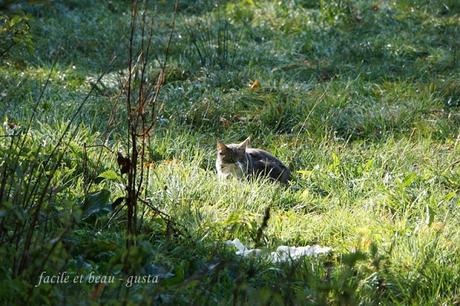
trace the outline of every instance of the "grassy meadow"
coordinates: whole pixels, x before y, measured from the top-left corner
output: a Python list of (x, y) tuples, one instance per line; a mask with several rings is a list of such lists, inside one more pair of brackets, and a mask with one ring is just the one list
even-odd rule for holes
[[(126, 100), (122, 84), (128, 70), (131, 12), (131, 2), (123, 0), (67, 0), (59, 1), (0, 1), (0, 232), (0, 301), (2, 305), (159, 305), (460, 305), (460, 3), (455, 0), (358, 0), (354, 1), (292, 0), (287, 1), (251, 0), (231, 1), (179, 0), (175, 12), (174, 1), (148, 1), (138, 9), (148, 17), (151, 36), (150, 60), (145, 73), (149, 84), (155, 83), (167, 58), (163, 85), (158, 96), (155, 124), (142, 159), (142, 189), (136, 210), (136, 237), (133, 245), (127, 246), (127, 209), (123, 204), (127, 182), (117, 163), (117, 152), (129, 148)], [(294, 176), (288, 187), (264, 180), (218, 182), (215, 169), (216, 140), (234, 144), (251, 135), (252, 146), (268, 150), (288, 165)], [(237, 238), (250, 247), (269, 252), (281, 245), (297, 246), (318, 245), (333, 248), (332, 253), (274, 265), (265, 256), (242, 258), (223, 242)], [(85, 282), (38, 283), (45, 270), (47, 275), (85, 275)], [(159, 282), (126, 286), (129, 275), (157, 275)], [(90, 282), (90, 274), (116, 276), (114, 283)], [(267, 207), (270, 211), (267, 226), (262, 225)]]

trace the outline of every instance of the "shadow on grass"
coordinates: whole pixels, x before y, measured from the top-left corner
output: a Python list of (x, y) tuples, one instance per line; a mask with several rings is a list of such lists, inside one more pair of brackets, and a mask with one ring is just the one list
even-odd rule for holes
[[(210, 1), (179, 1), (177, 31), (170, 56), (171, 71), (162, 98), (166, 104), (164, 118), (168, 128), (191, 128), (202, 133), (225, 134), (250, 134), (261, 137), (268, 133), (294, 135), (308, 133), (309, 137), (321, 138), (328, 132), (344, 139), (378, 140), (392, 134), (409, 134), (416, 130), (423, 134), (443, 138), (449, 137), (458, 133), (460, 96), (458, 74), (459, 44), (460, 26), (456, 18), (456, 11), (428, 10), (423, 6), (412, 10), (410, 6), (366, 7), (363, 11), (346, 16), (334, 25), (323, 21), (316, 5), (290, 7), (274, 4), (241, 6), (236, 10), (229, 9), (225, 1), (216, 6)], [(49, 67), (52, 55), (59, 51), (58, 67), (74, 80), (69, 93), (83, 84), (88, 76), (94, 76), (104, 69), (114, 54), (119, 55), (112, 70), (117, 71), (126, 69), (127, 31), (129, 24), (129, 4), (125, 1), (93, 2), (68, 0), (61, 3), (29, 5), (24, 7), (35, 16), (32, 27), (36, 50), (27, 60), (20, 54), (11, 56), (21, 70), (30, 66)], [(154, 55), (161, 59), (165, 40), (169, 32), (172, 2), (157, 5)], [(260, 90), (248, 90), (248, 82), (256, 79), (263, 81)], [(297, 17), (291, 20), (288, 27), (283, 23), (290, 13)], [(210, 13), (221, 17), (209, 20)]]

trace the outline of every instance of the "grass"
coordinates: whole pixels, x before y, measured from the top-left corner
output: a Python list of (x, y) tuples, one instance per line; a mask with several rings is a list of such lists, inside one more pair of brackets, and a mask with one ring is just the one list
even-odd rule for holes
[[(19, 4), (30, 15), (33, 52), (19, 44), (3, 58), (0, 67), (0, 118), (25, 128), (49, 73), (51, 77), (23, 150), (12, 154), (9, 137), (0, 137), (1, 169), (9, 169), (17, 156), (20, 165), (9, 185), (12, 194), (32, 177), (28, 172), (49, 174), (52, 169), (43, 162), (48, 157), (73, 113), (113, 56), (117, 56), (109, 72), (78, 116), (82, 124), (68, 144), (52, 180), (36, 228), (31, 268), (21, 276), (14, 276), (15, 261), (9, 257), (23, 247), (23, 241), (14, 237), (22, 220), (29, 220), (36, 206), (27, 207), (27, 196), (17, 195), (22, 204), (6, 198), (0, 205), (2, 237), (1, 299), (6, 304), (29, 301), (39, 304), (160, 304), (295, 304), (460, 304), (460, 210), (458, 192), (460, 188), (460, 64), (460, 8), (455, 1), (230, 1), (179, 1), (177, 26), (169, 56), (166, 82), (161, 94), (162, 111), (149, 145), (145, 198), (170, 217), (188, 238), (171, 235), (171, 225), (144, 204), (140, 206), (143, 227), (136, 246), (128, 254), (124, 248), (125, 219), (120, 215), (110, 219), (111, 204), (124, 195), (123, 180), (119, 175), (115, 152), (127, 146), (118, 80), (126, 69), (129, 17), (129, 4), (125, 1), (67, 1), (56, 3)], [(234, 143), (251, 135), (254, 147), (266, 148), (288, 164), (295, 174), (289, 189), (263, 180), (217, 182), (214, 168), (216, 139)], [(240, 259), (222, 241), (238, 238), (251, 247), (267, 206), (272, 212), (262, 239), (263, 249), (273, 250), (280, 245), (319, 245), (333, 247), (333, 255), (316, 258), (306, 258), (296, 263), (273, 265), (262, 258)], [(159, 284), (139, 284), (127, 289), (122, 282), (100, 287), (90, 283), (34, 286), (42, 269), (51, 274), (66, 271), (77, 274), (123, 275), (127, 255), (131, 272), (160, 275)], [(162, 60), (170, 29), (172, 6), (167, 0), (148, 6), (154, 14), (154, 55)], [(153, 80), (160, 71), (156, 61), (148, 73)], [(95, 202), (98, 209), (91, 211), (84, 205)], [(50, 256), (44, 267), (39, 266), (50, 249)], [(75, 287), (89, 298), (81, 300)], [(256, 79), (261, 87), (249, 88)], [(11, 7), (7, 14), (18, 14)]]

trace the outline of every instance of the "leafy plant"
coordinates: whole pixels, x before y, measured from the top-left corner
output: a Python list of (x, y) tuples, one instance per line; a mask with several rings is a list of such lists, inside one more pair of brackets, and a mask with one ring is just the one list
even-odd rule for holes
[(17, 14), (12, 16), (4, 15), (0, 15), (0, 58), (4, 57), (15, 47), (26, 47), (30, 52), (33, 47), (32, 36), (30, 32), (30, 27), (29, 23), (31, 19), (31, 15), (25, 15)]

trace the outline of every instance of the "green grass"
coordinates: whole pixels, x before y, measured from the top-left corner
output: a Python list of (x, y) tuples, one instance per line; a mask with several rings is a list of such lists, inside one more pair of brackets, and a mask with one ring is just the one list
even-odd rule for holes
[[(362, 304), (460, 304), (460, 133), (460, 7), (456, 1), (219, 1), (216, 5), (206, 1), (179, 1), (177, 26), (170, 52), (166, 82), (160, 97), (163, 108), (146, 157), (151, 164), (145, 179), (145, 198), (168, 215), (187, 237), (172, 236), (169, 223), (140, 203), (143, 227), (136, 247), (126, 254), (124, 212), (109, 222), (110, 215), (102, 211), (85, 220), (85, 195), (90, 192), (102, 206), (108, 206), (125, 192), (119, 175), (99, 176), (108, 170), (118, 171), (115, 152), (127, 146), (124, 106), (117, 83), (119, 72), (126, 71), (129, 17), (128, 1), (67, 1), (21, 5), (30, 15), (33, 52), (18, 44), (2, 60), (0, 67), (0, 118), (25, 128), (55, 59), (56, 63), (22, 153), (11, 151), (9, 137), (0, 137), (1, 170), (18, 160), (17, 181), (8, 183), (14, 195), (16, 185), (29, 179), (27, 168), (49, 175), (52, 166), (43, 163), (97, 76), (116, 54), (111, 71), (87, 102), (77, 119), (82, 123), (67, 145), (39, 217), (31, 270), (20, 277), (11, 277), (15, 262), (9, 257), (24, 245), (2, 240), (0, 254), (2, 258), (0, 296), (5, 305), (29, 299), (37, 304), (138, 304), (245, 304), (249, 305)], [(289, 189), (263, 180), (218, 182), (214, 168), (216, 139), (234, 143), (251, 135), (253, 146), (267, 149), (289, 165), (295, 175)], [(97, 298), (94, 284), (34, 286), (38, 280), (36, 272), (55, 238), (64, 233), (44, 268), (50, 274), (61, 272), (123, 275), (125, 256), (129, 256), (131, 271), (161, 275), (158, 285), (135, 285), (129, 290), (121, 283), (107, 285)], [(272, 212), (261, 242), (264, 249), (273, 250), (280, 245), (320, 245), (334, 248), (333, 255), (306, 259), (294, 264), (272, 265), (263, 258), (239, 259), (222, 242), (236, 238), (251, 247), (267, 206)], [(155, 55), (162, 59), (171, 25), (172, 7), (168, 0), (153, 4)], [(33, 209), (7, 199), (0, 205), (0, 219), (5, 236), (14, 238), (15, 226), (30, 217)], [(154, 80), (160, 68), (155, 61), (148, 74)], [(261, 86), (253, 91), (248, 85), (259, 79)], [(109, 190), (108, 198), (95, 192)]]

